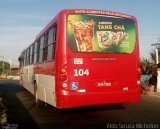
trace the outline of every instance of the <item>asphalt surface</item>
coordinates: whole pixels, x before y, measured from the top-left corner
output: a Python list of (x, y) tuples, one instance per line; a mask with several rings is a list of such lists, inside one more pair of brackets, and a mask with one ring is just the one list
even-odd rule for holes
[(96, 129), (119, 128), (160, 128), (160, 96), (156, 95), (141, 95), (141, 103), (114, 104), (110, 105), (104, 105), (84, 107), (70, 109), (60, 110), (48, 105), (44, 107), (39, 107), (34, 104), (34, 99), (32, 95), (18, 84), (18, 81), (0, 81), (0, 122), (2, 129)]

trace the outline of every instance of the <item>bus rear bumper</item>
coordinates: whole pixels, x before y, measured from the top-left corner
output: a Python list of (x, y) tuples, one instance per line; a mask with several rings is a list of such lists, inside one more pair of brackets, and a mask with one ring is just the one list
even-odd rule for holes
[(73, 92), (67, 93), (63, 95), (59, 96), (59, 99), (57, 104), (57, 108), (68, 108), (77, 107), (93, 105), (108, 104), (118, 103), (122, 103), (139, 102), (140, 100), (140, 89), (136, 89), (138, 90), (127, 91), (123, 91), (105, 92), (87, 92), (81, 93)]

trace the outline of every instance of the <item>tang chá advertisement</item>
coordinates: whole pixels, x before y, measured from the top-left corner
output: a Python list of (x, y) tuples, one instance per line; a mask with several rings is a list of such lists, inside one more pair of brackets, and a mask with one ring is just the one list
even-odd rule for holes
[(72, 15), (68, 15), (67, 24), (67, 36), (70, 47), (74, 52), (92, 52), (113, 53), (132, 53), (134, 49), (136, 41), (136, 36), (135, 38), (136, 32), (135, 27), (135, 23), (130, 19), (118, 17), (114, 17), (102, 15), (98, 15), (80, 14), (70, 14)]

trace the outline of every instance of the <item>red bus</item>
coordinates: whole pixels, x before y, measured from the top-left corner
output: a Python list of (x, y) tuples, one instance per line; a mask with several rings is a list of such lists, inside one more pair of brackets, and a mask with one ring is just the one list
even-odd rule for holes
[(36, 102), (41, 101), (49, 104), (57, 108), (67, 108), (92, 105), (117, 103), (132, 102), (139, 102), (140, 98), (140, 75), (139, 52), (138, 32), (137, 27), (137, 21), (135, 17), (125, 14), (115, 12), (99, 10), (79, 9), (69, 9), (67, 10), (62, 10), (36, 37), (34, 42), (22, 52), (19, 58), (21, 70), (20, 79), (21, 84), (29, 91), (34, 94)]

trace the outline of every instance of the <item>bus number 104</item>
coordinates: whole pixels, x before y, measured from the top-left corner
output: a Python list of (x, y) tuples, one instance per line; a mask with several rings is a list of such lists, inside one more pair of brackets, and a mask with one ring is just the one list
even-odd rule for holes
[(87, 68), (86, 70), (80, 69), (75, 69), (74, 72), (74, 76), (82, 76), (87, 75), (88, 77), (89, 73), (89, 70)]

